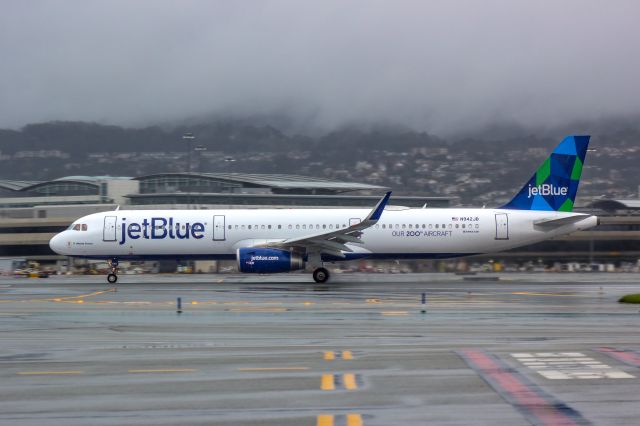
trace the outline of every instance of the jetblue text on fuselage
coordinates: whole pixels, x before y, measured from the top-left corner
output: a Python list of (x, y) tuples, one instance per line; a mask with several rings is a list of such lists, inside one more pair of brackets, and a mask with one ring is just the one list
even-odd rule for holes
[(558, 196), (563, 195), (561, 196), (566, 196), (568, 192), (568, 187), (557, 187), (551, 184), (543, 184), (538, 186), (533, 186), (529, 185), (528, 190), (528, 198), (531, 198), (532, 196), (539, 195), (547, 196), (548, 195)]
[(192, 223), (186, 222), (185, 223), (175, 222), (173, 217), (166, 218), (156, 217), (148, 219), (146, 218), (140, 223), (135, 222), (127, 223), (126, 218), (122, 218), (121, 234), (120, 245), (124, 245), (127, 239), (134, 240), (142, 238), (145, 239), (191, 239), (201, 239), (204, 237), (205, 227), (203, 223), (197, 222)]

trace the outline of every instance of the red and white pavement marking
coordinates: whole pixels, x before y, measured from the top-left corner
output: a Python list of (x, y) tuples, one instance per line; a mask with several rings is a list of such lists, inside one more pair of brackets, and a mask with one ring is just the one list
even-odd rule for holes
[(578, 412), (541, 388), (521, 373), (511, 367), (497, 356), (478, 349), (463, 349), (456, 352), (469, 366), (507, 402), (515, 408), (533, 425), (552, 426), (566, 426), (587, 425), (592, 424)]
[(634, 378), (634, 376), (623, 371), (614, 369), (610, 366), (585, 355), (579, 352), (537, 352), (535, 353), (512, 353), (511, 356), (515, 358), (525, 366), (532, 369), (547, 379), (556, 380), (585, 379), (623, 379)]

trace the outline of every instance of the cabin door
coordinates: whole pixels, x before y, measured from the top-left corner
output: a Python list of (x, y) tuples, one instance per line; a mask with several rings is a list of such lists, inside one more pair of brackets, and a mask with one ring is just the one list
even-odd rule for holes
[(213, 218), (213, 241), (223, 241), (226, 239), (225, 232), (225, 215), (215, 215)]
[(105, 216), (104, 220), (103, 237), (103, 241), (116, 241), (116, 226), (117, 216)]
[(508, 223), (508, 215), (505, 213), (496, 213), (495, 216), (496, 229), (496, 233), (495, 240), (509, 240)]

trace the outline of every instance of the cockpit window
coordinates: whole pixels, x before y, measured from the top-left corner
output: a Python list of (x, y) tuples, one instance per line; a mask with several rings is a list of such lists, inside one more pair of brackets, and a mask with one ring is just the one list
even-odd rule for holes
[(70, 225), (69, 230), (80, 231), (87, 231), (88, 229), (88, 225), (86, 224), (79, 224), (78, 223)]
[(73, 230), (75, 231), (79, 231), (81, 230), (81, 226), (80, 224), (76, 224), (73, 226)]
[(87, 224), (82, 224), (81, 226), (81, 230), (83, 231), (87, 231), (88, 227), (87, 229)]

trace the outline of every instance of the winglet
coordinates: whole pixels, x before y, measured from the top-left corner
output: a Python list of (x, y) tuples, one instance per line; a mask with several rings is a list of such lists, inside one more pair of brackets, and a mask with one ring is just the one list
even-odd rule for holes
[(375, 207), (367, 217), (364, 221), (372, 221), (377, 222), (380, 218), (388, 202), (392, 192), (390, 190), (377, 204)]

